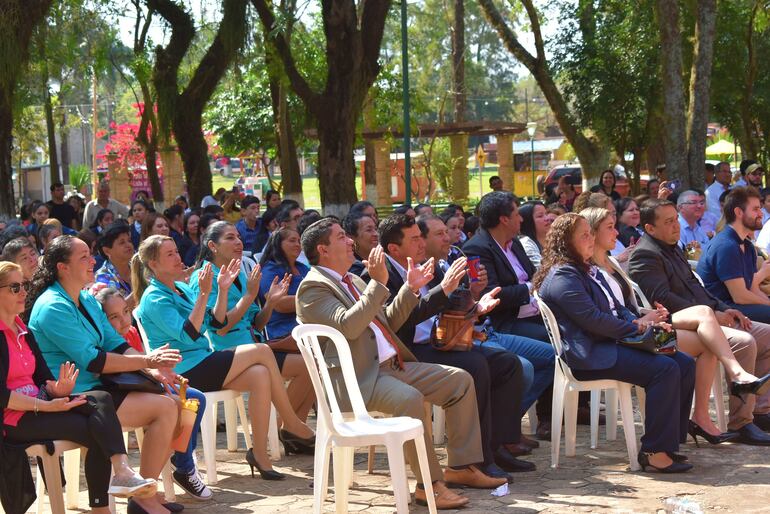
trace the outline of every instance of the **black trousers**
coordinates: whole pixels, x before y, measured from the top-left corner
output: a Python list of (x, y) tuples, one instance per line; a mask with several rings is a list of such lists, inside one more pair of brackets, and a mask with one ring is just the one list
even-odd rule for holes
[(111, 472), (111, 464), (110, 460), (112, 456), (126, 453), (120, 424), (110, 394), (103, 391), (91, 391), (85, 393), (87, 400), (86, 404), (65, 412), (26, 412), (20, 419), (16, 427), (5, 425), (6, 437), (11, 442), (26, 443), (57, 439), (72, 441), (88, 448), (85, 460), (85, 476), (88, 487), (90, 507), (104, 507), (109, 505), (108, 491)]
[(519, 442), (521, 437), (521, 404), (524, 393), (524, 378), (521, 362), (515, 354), (498, 348), (474, 346), (471, 351), (463, 352), (443, 351), (437, 350), (428, 344), (413, 344), (408, 347), (420, 361), (457, 367), (466, 371), (473, 377), (476, 392), (484, 460), (484, 464), (494, 463), (494, 451), (502, 444)]

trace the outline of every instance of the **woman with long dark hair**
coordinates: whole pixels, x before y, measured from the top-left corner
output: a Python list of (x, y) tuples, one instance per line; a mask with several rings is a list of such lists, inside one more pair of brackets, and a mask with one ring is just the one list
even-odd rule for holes
[[(269, 284), (269, 288), (262, 295), (264, 301), (261, 308), (256, 302), (262, 276), (261, 267), (257, 264), (248, 275), (241, 270), (235, 283), (230, 287), (227, 302), (227, 322), (223, 328), (209, 330), (209, 336), (215, 350), (229, 349), (245, 344), (262, 343), (261, 333), (270, 318), (276, 304), (280, 303), (288, 292), (291, 276), (287, 273), (282, 276), (275, 276)], [(216, 281), (221, 269), (226, 268), (233, 261), (239, 262), (243, 255), (243, 245), (236, 228), (228, 222), (218, 221), (209, 226), (203, 237), (198, 267), (210, 263)], [(290, 381), (287, 391), (292, 406), (300, 419), (305, 421), (311, 407), (315, 400), (309, 374), (301, 356), (274, 349), (275, 359), (284, 379)], [(198, 281), (200, 274), (200, 267), (191, 276), (190, 285), (196, 293), (200, 290)], [(218, 288), (213, 288), (208, 304), (211, 310), (215, 307), (218, 296)]]
[(295, 296), (301, 282), (311, 269), (297, 259), (301, 252), (300, 236), (296, 230), (289, 228), (283, 228), (273, 232), (266, 245), (260, 261), (262, 272), (260, 291), (260, 302), (265, 303), (264, 293), (268, 290), (273, 280), (277, 277), (283, 277), (288, 273), (291, 280), (287, 295), (276, 304), (266, 327), (269, 338), (278, 338), (290, 334), (294, 327), (297, 326), (295, 301)]
[(143, 241), (132, 267), (133, 282), (135, 293), (140, 299), (139, 316), (147, 335), (150, 348), (158, 348), (167, 343), (180, 351), (183, 358), (176, 366), (176, 371), (189, 379), (190, 385), (204, 392), (226, 389), (249, 392), (249, 410), (252, 427), (252, 448), (246, 453), (247, 461), (252, 471), (256, 468), (264, 480), (282, 480), (286, 477), (272, 468), (266, 445), (271, 402), (275, 406), (285, 426), (280, 435), (290, 445), (299, 446), (310, 451), (314, 446), (314, 432), (296, 416), (286, 394), (282, 378), (270, 347), (263, 344), (240, 345), (228, 350), (213, 350), (204, 334), (208, 331), (222, 329), (228, 325), (227, 307), (230, 288), (241, 273), (239, 261), (232, 261), (218, 273), (216, 286), (218, 292), (213, 309), (209, 310), (208, 301), (213, 289), (213, 273), (211, 263), (204, 264), (197, 277), (198, 294), (184, 282), (185, 268), (171, 237), (154, 235)]
[(107, 209), (101, 209), (97, 214), (95, 221), (89, 228), (94, 234), (98, 235), (102, 233), (105, 229), (113, 223), (114, 219), (114, 214), (111, 210)]
[[(97, 301), (83, 289), (93, 278), (94, 260), (86, 243), (72, 236), (60, 236), (49, 245), (34, 276), (30, 293), (26, 301), (30, 329), (49, 368), (55, 372), (68, 362), (73, 363), (79, 370), (72, 393), (79, 393), (94, 390), (106, 390), (110, 395), (121, 426), (146, 428), (140, 470), (141, 476), (157, 479), (167, 460), (173, 431), (177, 421), (176, 402), (167, 395), (119, 390), (102, 381), (104, 375), (125, 372), (144, 370), (163, 383), (170, 383), (169, 369), (179, 361), (179, 352), (164, 346), (147, 355), (141, 355), (128, 345), (110, 324)], [(129, 504), (129, 513), (149, 512), (159, 514), (168, 514), (167, 510), (155, 496), (139, 499)]]
[(170, 229), (166, 218), (156, 212), (148, 212), (142, 224), (140, 234), (140, 243), (152, 235), (170, 236)]
[(201, 212), (199, 208), (195, 208), (185, 214), (183, 226), (184, 232), (184, 237), (187, 242), (187, 249), (185, 254), (181, 256), (186, 266), (192, 266), (196, 259), (200, 249), (200, 237), (202, 233), (200, 229)]
[(369, 254), (373, 248), (377, 246), (379, 239), (376, 223), (372, 217), (362, 213), (356, 212), (351, 212), (342, 220), (342, 226), (348, 236), (353, 240), (355, 261), (349, 271), (360, 277), (365, 269), (363, 262)]
[(614, 201), (620, 200), (621, 196), (615, 189), (617, 180), (617, 178), (613, 170), (609, 169), (602, 172), (599, 183), (590, 189), (591, 192), (600, 192), (608, 196)]
[(147, 204), (142, 200), (135, 200), (131, 206), (132, 222), (130, 226), (130, 233), (133, 246), (135, 250), (137, 249), (140, 241), (140, 236), (142, 223), (150, 210)]
[(623, 381), (644, 387), (647, 394), (644, 429), (638, 460), (644, 471), (648, 468), (665, 473), (685, 472), (692, 468), (678, 452), (680, 443), (686, 440), (695, 379), (695, 365), (691, 357), (680, 351), (670, 356), (656, 355), (618, 344), (623, 338), (652, 337), (654, 328), (670, 331), (672, 327), (663, 320), (660, 311), (655, 310), (639, 318), (613, 298), (611, 290), (602, 276), (591, 263), (594, 250), (594, 236), (586, 219), (572, 212), (559, 217), (553, 224), (546, 240), (541, 267), (533, 279), (533, 284), (556, 317), (563, 340), (563, 357), (577, 380), (594, 380), (607, 379)]
[(519, 209), (519, 213), (522, 219), (519, 238), (526, 253), (535, 268), (539, 268), (542, 258), (541, 253), (552, 221), (544, 204), (539, 201), (531, 201), (523, 204)]

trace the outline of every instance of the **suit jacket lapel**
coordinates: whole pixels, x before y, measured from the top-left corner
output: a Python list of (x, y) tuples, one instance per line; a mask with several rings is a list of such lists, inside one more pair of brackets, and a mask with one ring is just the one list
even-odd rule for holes
[(488, 241), (488, 246), (499, 261), (500, 259), (509, 270), (518, 282), (518, 278), (513, 267), (510, 262), (501, 249), (499, 245), (491, 235), (491, 234), (485, 231), (486, 236)]

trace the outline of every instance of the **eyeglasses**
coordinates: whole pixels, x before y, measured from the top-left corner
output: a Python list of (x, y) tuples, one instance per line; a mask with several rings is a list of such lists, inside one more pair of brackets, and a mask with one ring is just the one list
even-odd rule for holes
[(686, 202), (682, 202), (683, 205), (694, 205), (705, 206), (707, 202), (703, 201), (688, 201)]
[(0, 286), (0, 289), (8, 287), (13, 294), (18, 294), (23, 287), (25, 292), (29, 292), (31, 285), (29, 281), (25, 281), (21, 283), (15, 282)]

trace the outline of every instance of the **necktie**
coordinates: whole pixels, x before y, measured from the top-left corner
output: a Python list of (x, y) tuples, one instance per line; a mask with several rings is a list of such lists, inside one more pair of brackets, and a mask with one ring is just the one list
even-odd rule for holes
[[(390, 332), (384, 324), (376, 317), (372, 321), (379, 328), (386, 340), (396, 352), (397, 365), (397, 369), (404, 370), (404, 362), (397, 344), (395, 340), (391, 337)], [(360, 299), (360, 295), (354, 286), (349, 275), (345, 275), (342, 279), (355, 300), (357, 301)]]

